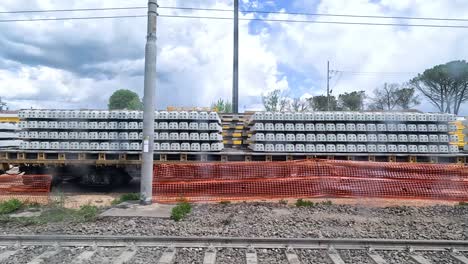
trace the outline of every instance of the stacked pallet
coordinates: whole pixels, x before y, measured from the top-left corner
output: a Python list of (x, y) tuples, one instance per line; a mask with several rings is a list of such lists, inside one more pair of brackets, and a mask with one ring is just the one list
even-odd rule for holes
[(456, 153), (460, 150), (456, 145), (451, 145), (450, 142), (457, 142), (459, 138), (455, 135), (450, 135), (449, 132), (456, 131), (457, 127), (451, 123), (455, 120), (455, 116), (448, 114), (422, 113), (392, 112), (320, 112), (290, 113), (256, 112), (250, 119), (249, 124), (252, 135), (250, 139), (250, 148), (257, 152), (285, 152), (308, 153), (437, 153)]
[[(20, 149), (33, 150), (78, 150), (87, 151), (91, 150), (98, 151), (141, 151), (143, 122), (142, 124), (143, 113), (139, 111), (129, 111), (121, 110), (117, 111), (81, 110), (23, 110), (18, 113), (20, 118), (19, 127), (22, 129), (18, 136), (25, 141), (20, 144)], [(160, 111), (155, 113), (155, 138), (154, 147), (155, 151), (169, 151), (200, 152), (221, 151), (223, 148), (220, 119), (217, 113), (176, 111)]]
[(244, 144), (246, 139), (246, 135), (244, 132), (245, 119), (246, 114), (221, 114), (222, 125), (223, 129), (223, 137), (224, 145), (226, 149), (237, 149), (239, 150), (247, 148)]

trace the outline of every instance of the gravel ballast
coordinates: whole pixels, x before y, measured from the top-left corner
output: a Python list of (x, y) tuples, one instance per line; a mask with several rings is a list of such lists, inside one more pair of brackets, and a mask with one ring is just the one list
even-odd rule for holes
[(222, 248), (217, 251), (216, 258), (216, 263), (219, 264), (229, 264), (233, 263), (240, 264), (246, 264), (246, 252), (244, 249), (230, 248)]
[(0, 224), (0, 234), (35, 234), (120, 235), (143, 236), (151, 235), (172, 236), (200, 236), (263, 237), (278, 237), (341, 238), (379, 238), (402, 239), (437, 239), (460, 240), (468, 239), (468, 207), (456, 206), (410, 207), (367, 207), (351, 205), (321, 205), (310, 207), (296, 207), (292, 205), (284, 205), (276, 203), (236, 203), (232, 204), (195, 204), (190, 215), (179, 222), (168, 219), (142, 218), (104, 217), (92, 222), (82, 223), (52, 223), (36, 225), (24, 225), (12, 222)]
[(306, 249), (304, 250), (297, 250), (295, 251), (299, 258), (302, 264), (316, 264), (318, 263), (323, 264), (333, 264), (333, 263), (329, 257), (327, 256), (326, 251), (320, 250), (316, 250)]
[(177, 252), (175, 259), (174, 264), (194, 264), (203, 263), (204, 253), (204, 249), (202, 248), (178, 248), (176, 252)]
[(257, 255), (258, 261), (259, 264), (265, 264), (274, 263), (283, 264), (287, 264), (289, 263), (286, 257), (284, 249), (262, 249), (257, 251)]

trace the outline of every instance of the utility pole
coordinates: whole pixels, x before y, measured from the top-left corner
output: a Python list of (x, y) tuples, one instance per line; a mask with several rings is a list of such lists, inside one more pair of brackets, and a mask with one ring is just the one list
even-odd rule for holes
[(148, 0), (148, 13), (147, 36), (147, 41), (145, 49), (145, 65), (144, 88), (144, 96), (143, 100), (144, 104), (143, 121), (143, 146), (141, 175), (140, 198), (140, 203), (146, 205), (152, 204), (153, 163), (154, 139), (154, 126), (155, 104), (156, 74), (156, 49), (157, 9), (157, 0)]
[(239, 101), (238, 94), (238, 78), (239, 72), (238, 74), (239, 62), (239, 28), (238, 30), (239, 20), (238, 16), (239, 12), (239, 2), (238, 0), (234, 0), (234, 38), (233, 65), (233, 79), (232, 102), (232, 109), (233, 113), (238, 113), (238, 105)]
[(329, 86), (330, 76), (329, 61), (327, 61), (327, 111), (330, 111), (330, 90)]

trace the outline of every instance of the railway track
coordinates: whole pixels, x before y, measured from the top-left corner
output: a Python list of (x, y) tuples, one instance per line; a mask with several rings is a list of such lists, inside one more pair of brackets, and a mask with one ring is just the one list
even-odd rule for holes
[(286, 263), (290, 264), (309, 263), (328, 263), (332, 264), (353, 263), (373, 263), (377, 264), (394, 263), (417, 263), (421, 264), (432, 263), (468, 263), (468, 241), (426, 240), (353, 239), (320, 239), (256, 238), (165, 237), (94, 236), (41, 235), (8, 235), (0, 237), (0, 263), (158, 263), (162, 264), (175, 263), (200, 263), (207, 264), (230, 263), (244, 263), (248, 264), (265, 263)]

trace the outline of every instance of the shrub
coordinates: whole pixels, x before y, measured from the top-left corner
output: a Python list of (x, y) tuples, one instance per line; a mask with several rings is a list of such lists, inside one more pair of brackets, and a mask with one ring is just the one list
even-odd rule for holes
[(172, 209), (171, 214), (171, 219), (173, 219), (175, 221), (179, 221), (186, 217), (190, 212), (191, 212), (192, 208), (191, 204), (185, 201), (179, 203)]
[(17, 199), (11, 199), (0, 203), (0, 215), (3, 214), (8, 214), (16, 211), (22, 207), (24, 203)]
[(297, 208), (298, 207), (309, 207), (316, 206), (316, 204), (314, 202), (306, 200), (300, 199), (298, 199), (295, 204)]
[(81, 219), (84, 222), (92, 221), (95, 220), (98, 214), (99, 210), (96, 206), (88, 205), (84, 205), (80, 207), (80, 208), (76, 213)]

